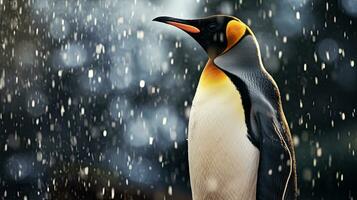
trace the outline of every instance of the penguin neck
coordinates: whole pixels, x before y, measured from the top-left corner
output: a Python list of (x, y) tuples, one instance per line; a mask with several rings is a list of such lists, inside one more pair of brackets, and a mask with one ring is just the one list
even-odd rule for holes
[(234, 46), (229, 50), (223, 54), (217, 57), (213, 60), (214, 64), (223, 70), (233, 74), (239, 77), (240, 74), (255, 73), (264, 69), (261, 58), (259, 47), (257, 41), (253, 35), (248, 35), (242, 39), (239, 43)]
[(209, 59), (207, 62), (205, 67), (202, 73), (200, 78), (199, 85), (201, 87), (208, 88), (212, 88), (217, 87), (223, 83), (228, 80), (228, 78), (226, 74), (220, 69), (214, 63), (212, 59)]

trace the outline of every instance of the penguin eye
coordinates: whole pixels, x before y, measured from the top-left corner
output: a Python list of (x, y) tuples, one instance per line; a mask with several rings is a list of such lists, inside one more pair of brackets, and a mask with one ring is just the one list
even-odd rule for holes
[(209, 30), (215, 30), (216, 29), (216, 25), (213, 23), (211, 24), (209, 24), (208, 27)]

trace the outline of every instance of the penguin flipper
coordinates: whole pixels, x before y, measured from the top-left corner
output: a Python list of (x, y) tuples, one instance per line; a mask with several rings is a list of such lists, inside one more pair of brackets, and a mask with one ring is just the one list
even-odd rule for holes
[(276, 114), (270, 114), (266, 112), (258, 112), (255, 113), (256, 117), (255, 121), (260, 133), (260, 142), (259, 146), (260, 154), (259, 171), (257, 183), (257, 199), (273, 200), (278, 199), (296, 199), (296, 193), (294, 183), (294, 160), (290, 145), (286, 139), (287, 133), (280, 120), (277, 119)]

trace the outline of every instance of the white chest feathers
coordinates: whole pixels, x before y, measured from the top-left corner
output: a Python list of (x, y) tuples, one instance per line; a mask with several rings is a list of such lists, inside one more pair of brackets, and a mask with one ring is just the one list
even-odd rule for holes
[[(240, 95), (232, 82), (221, 74), (213, 74), (220, 79), (208, 80), (211, 73), (221, 73), (216, 71), (212, 72), (205, 69), (201, 77), (199, 85), (196, 92), (190, 114), (188, 143), (189, 165), (190, 175), (192, 191), (194, 200), (201, 200), (212, 199), (219, 200), (256, 199), (256, 188), (259, 158), (259, 151), (249, 140), (247, 136), (247, 129), (244, 112)], [(215, 67), (213, 66), (206, 66), (206, 68)]]

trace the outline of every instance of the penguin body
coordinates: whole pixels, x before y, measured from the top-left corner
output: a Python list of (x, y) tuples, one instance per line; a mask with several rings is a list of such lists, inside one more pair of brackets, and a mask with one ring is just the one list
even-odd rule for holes
[(201, 76), (199, 84), (192, 104), (189, 123), (189, 132), (188, 145), (191, 185), (194, 199), (220, 199), (231, 200), (239, 198), (242, 199), (256, 199), (256, 187), (259, 157), (259, 151), (249, 140), (247, 136), (247, 127), (245, 123), (244, 109), (241, 100), (241, 96), (232, 82), (226, 75), (209, 60)]
[(295, 166), (295, 158), (291, 135), (283, 111), (279, 91), (277, 86), (262, 64), (259, 47), (254, 35), (250, 29), (237, 18), (229, 16), (213, 16), (207, 18), (192, 20), (184, 20), (166, 17), (155, 18), (155, 20), (173, 25), (185, 31), (199, 43), (207, 53), (209, 59), (202, 73), (191, 108), (189, 123), (188, 147), (190, 176), (193, 198), (194, 200), (213, 199), (297, 199), (297, 188)]

